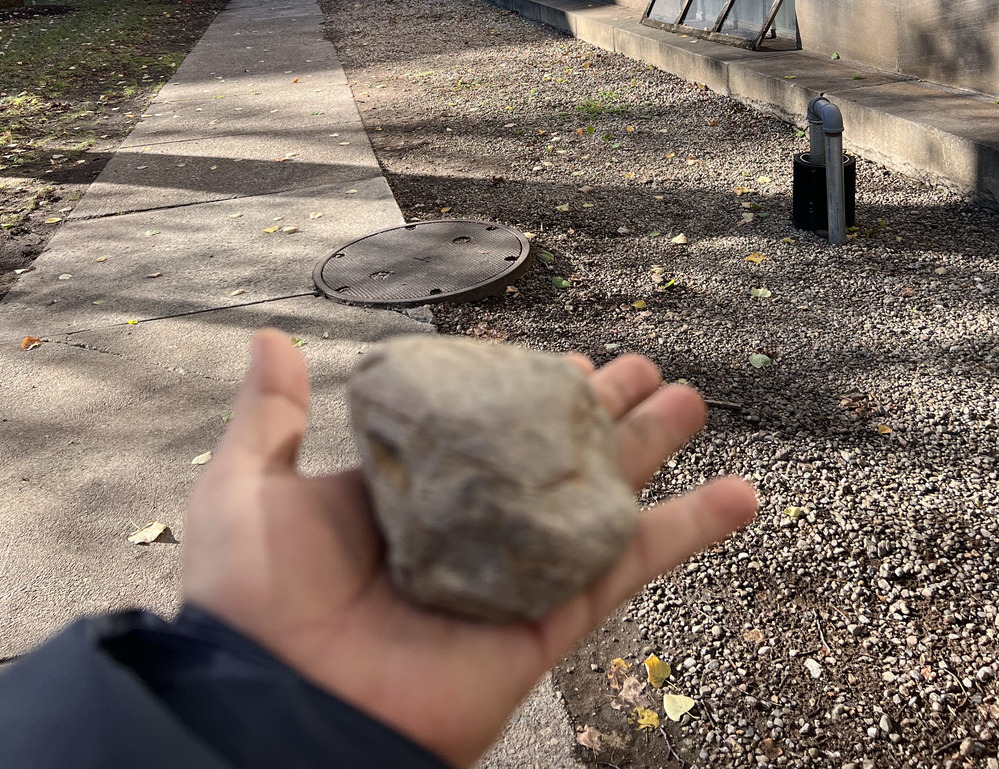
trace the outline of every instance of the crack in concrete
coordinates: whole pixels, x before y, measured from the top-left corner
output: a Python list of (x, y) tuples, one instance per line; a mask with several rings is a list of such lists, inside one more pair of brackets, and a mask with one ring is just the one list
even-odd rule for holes
[[(295, 192), (307, 193), (311, 190), (318, 190), (329, 187), (341, 187), (353, 185), (384, 178), (380, 173), (350, 179), (335, 183), (301, 188), (295, 187), (274, 190), (259, 194), (234, 195), (210, 200), (194, 201), (153, 207), (122, 210), (111, 213), (104, 213), (69, 217), (66, 223), (77, 222), (94, 221), (113, 217), (144, 213), (167, 211), (201, 205), (207, 205), (237, 200), (250, 200), (256, 198), (263, 198)], [(94, 183), (100, 183), (99, 177)]]

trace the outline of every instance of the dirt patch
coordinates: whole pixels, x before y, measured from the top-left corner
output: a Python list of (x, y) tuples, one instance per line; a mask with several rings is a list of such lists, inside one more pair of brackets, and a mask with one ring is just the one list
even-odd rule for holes
[(0, 36), (0, 108), (5, 118), (0, 130), (0, 297), (6, 294), (20, 272), (27, 269), (133, 127), (147, 105), (226, 4), (225, 0), (192, 0), (180, 3), (166, 0), (139, 0), (127, 4), (95, 0), (78, 0), (72, 3), (31, 5), (25, 8), (0, 10), (3, 27)]

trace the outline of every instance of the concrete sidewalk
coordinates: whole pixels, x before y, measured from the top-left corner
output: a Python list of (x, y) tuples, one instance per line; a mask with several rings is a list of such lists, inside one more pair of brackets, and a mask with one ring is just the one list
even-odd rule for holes
[[(397, 313), (340, 306), (312, 295), (311, 268), (341, 242), (404, 221), (371, 149), (333, 46), (321, 37), (322, 16), (313, 0), (236, 0), (217, 18), (35, 262), (0, 305), (0, 488), (0, 524), (5, 532), (0, 557), (0, 658), (22, 653), (78, 615), (134, 605), (169, 613), (179, 603), (179, 545), (134, 546), (125, 539), (134, 527), (155, 519), (168, 524), (182, 543), (184, 504), (201, 471), (190, 460), (216, 444), (247, 361), (249, 340), (257, 329), (271, 324), (303, 340), (314, 392), (309, 435), (301, 461), (310, 474), (348, 466), (354, 459), (341, 385), (365, 346), (393, 334), (432, 331), (431, 325)], [(24, 353), (19, 342), (27, 335), (45, 338), (42, 347)], [(299, 228), (294, 234), (264, 232), (274, 226)]]
[[(216, 19), (27, 273), (0, 304), (0, 525), (0, 659), (22, 654), (77, 616), (135, 606), (169, 614), (180, 604), (180, 546), (169, 542), (137, 547), (126, 540), (132, 529), (154, 519), (164, 522), (182, 543), (185, 502), (201, 472), (190, 460), (215, 446), (247, 362), (250, 337), (263, 326), (275, 326), (304, 341), (313, 393), (309, 430), (301, 456), (302, 471), (310, 474), (340, 470), (356, 461), (342, 387), (360, 352), (381, 339), (401, 333), (433, 332), (428, 311), (395, 312), (346, 307), (313, 296), (312, 266), (342, 242), (404, 221), (378, 165), (332, 45), (321, 37), (322, 16), (313, 0), (236, 0)], [(571, 766), (572, 728), (549, 675), (545, 677), (482, 766), (491, 769)], [(44, 338), (43, 346), (25, 353), (19, 343), (27, 335)], [(273, 226), (298, 228), (295, 233), (264, 232)]]

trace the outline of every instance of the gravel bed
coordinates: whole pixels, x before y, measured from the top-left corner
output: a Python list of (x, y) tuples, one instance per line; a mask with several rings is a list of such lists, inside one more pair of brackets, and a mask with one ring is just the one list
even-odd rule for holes
[[(858, 161), (857, 238), (839, 248), (790, 226), (791, 155), (807, 148), (795, 127), (645, 65), (602, 51), (478, 0), (395, 0), (374, 4), (319, 0), (381, 163), (407, 219), (492, 218), (533, 234), (535, 265), (506, 295), (474, 303), (433, 308), (440, 331), (589, 354), (600, 364), (628, 351), (648, 355), (670, 380), (686, 380), (715, 402), (708, 428), (652, 481), (641, 496), (649, 505), (719, 474), (736, 473), (755, 479), (760, 495), (760, 518), (748, 530), (650, 586), (616, 622), (635, 638), (673, 666), (675, 687), (697, 700), (696, 714), (669, 733), (686, 766), (999, 767), (996, 635), (999, 483), (999, 218), (940, 188), (929, 188), (862, 159)], [(573, 709), (573, 693), (564, 692), (577, 727), (623, 717), (617, 711)], [(653, 765), (639, 738), (629, 749), (630, 766)], [(607, 687), (603, 670), (592, 670), (592, 688)], [(772, 361), (765, 369), (750, 365), (753, 354)], [(595, 758), (580, 746), (579, 760)]]

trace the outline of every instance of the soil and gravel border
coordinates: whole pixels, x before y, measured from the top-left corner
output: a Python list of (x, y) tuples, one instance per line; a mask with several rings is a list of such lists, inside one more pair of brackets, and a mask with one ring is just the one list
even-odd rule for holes
[[(625, 352), (643, 352), (662, 366), (667, 379), (690, 381), (715, 402), (708, 429), (661, 472), (641, 495), (650, 504), (723, 472), (754, 478), (760, 493), (760, 518), (750, 529), (653, 584), (554, 671), (577, 729), (591, 726), (606, 735), (598, 751), (577, 747), (580, 762), (635, 766), (998, 766), (996, 667), (999, 452), (999, 218), (941, 189), (928, 188), (860, 158), (857, 237), (841, 249), (790, 226), (790, 157), (805, 146), (793, 127), (697, 86), (582, 43), (479, 0), (424, 0), (366, 5), (320, 0), (384, 172), (409, 220), (449, 217), (494, 219), (533, 233), (535, 267), (500, 298), (434, 309), (439, 330), (558, 351), (579, 349), (601, 363)], [(665, 728), (646, 739), (631, 726), (607, 675), (619, 657), (637, 674), (650, 651), (672, 665), (671, 685), (697, 703), (677, 724), (658, 711)]]

